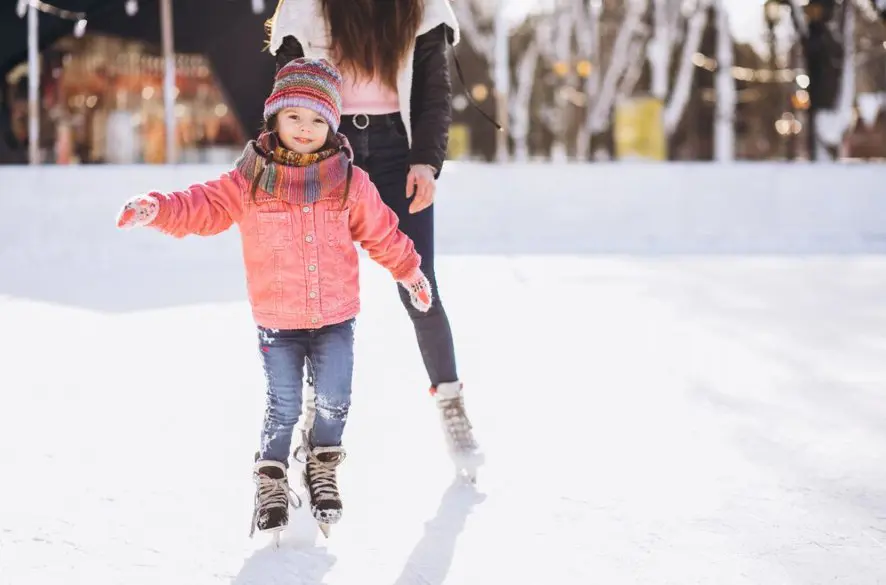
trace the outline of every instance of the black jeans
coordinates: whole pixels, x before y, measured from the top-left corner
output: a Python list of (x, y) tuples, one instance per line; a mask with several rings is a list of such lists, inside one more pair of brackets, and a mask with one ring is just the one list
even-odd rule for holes
[[(398, 114), (369, 116), (369, 124), (364, 130), (354, 126), (354, 116), (343, 116), (339, 131), (347, 136), (354, 151), (355, 165), (366, 171), (378, 190), (382, 199), (398, 216), (400, 229), (414, 241), (415, 247), (422, 259), (421, 268), (430, 281), (434, 297), (431, 309), (425, 314), (411, 306), (408, 292), (397, 284), (401, 300), (414, 325), (421, 354), (432, 386), (458, 380), (451, 327), (442, 303), (434, 269), (434, 206), (415, 214), (410, 214), (408, 208), (413, 199), (406, 199), (409, 148), (403, 125)], [(357, 126), (363, 126), (366, 120), (360, 114), (356, 120)]]

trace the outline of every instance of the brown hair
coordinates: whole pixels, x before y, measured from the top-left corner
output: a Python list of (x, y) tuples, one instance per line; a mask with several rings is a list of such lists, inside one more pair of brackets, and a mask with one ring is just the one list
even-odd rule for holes
[[(267, 153), (263, 156), (257, 148), (263, 163), (261, 169), (257, 172), (252, 180), (250, 187), (250, 196), (253, 203), (255, 203), (255, 199), (259, 184), (264, 173), (269, 158), (271, 154)], [(347, 201), (351, 184), (353, 171), (353, 164), (349, 160), (345, 186), (341, 201), (341, 209), (343, 209)], [(274, 114), (262, 124), (261, 133), (272, 132), (276, 133), (277, 127), (277, 118), (278, 114)], [(322, 149), (334, 148), (334, 141), (335, 133), (330, 129), (327, 139)]]
[[(330, 52), (337, 62), (338, 68), (355, 76), (360, 73), (373, 77), (377, 76), (387, 86), (396, 90), (397, 76), (400, 66), (412, 45), (423, 17), (423, 0), (319, 0), (329, 31), (331, 42)], [(274, 20), (284, 0), (279, 0), (274, 16), (265, 22), (266, 34), (270, 37)]]
[(362, 73), (371, 77), (378, 76), (380, 80), (392, 89), (396, 89), (397, 75), (401, 64), (412, 45), (423, 16), (423, 2), (419, 0), (320, 0), (329, 29), (332, 46), (340, 68), (353, 74)]

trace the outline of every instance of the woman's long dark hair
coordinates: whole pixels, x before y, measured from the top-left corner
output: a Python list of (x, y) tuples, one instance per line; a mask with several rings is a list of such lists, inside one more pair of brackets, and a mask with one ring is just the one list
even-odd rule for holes
[(329, 28), (332, 47), (331, 52), (341, 69), (352, 74), (361, 73), (370, 77), (377, 77), (392, 89), (396, 89), (397, 78), (400, 65), (412, 46), (423, 16), (423, 0), (320, 0), (325, 18)]

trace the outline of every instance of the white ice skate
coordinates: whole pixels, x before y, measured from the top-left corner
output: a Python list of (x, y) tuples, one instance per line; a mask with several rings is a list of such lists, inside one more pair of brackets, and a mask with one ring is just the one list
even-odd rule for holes
[(460, 381), (439, 384), (431, 389), (431, 394), (435, 397), (440, 413), (443, 430), (450, 456), (455, 466), (457, 476), (473, 484), (477, 482), (478, 468), (485, 462), (485, 457), (481, 451), (473, 435), (472, 426), (466, 414), (462, 390), (463, 386)]

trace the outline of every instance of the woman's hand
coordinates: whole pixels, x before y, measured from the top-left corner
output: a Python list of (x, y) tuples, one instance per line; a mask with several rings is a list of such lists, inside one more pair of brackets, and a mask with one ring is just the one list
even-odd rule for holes
[(417, 213), (431, 206), (434, 202), (436, 187), (434, 176), (435, 174), (435, 169), (429, 165), (421, 164), (411, 165), (407, 178), (406, 198), (415, 198), (409, 207), (409, 212), (413, 214)]

